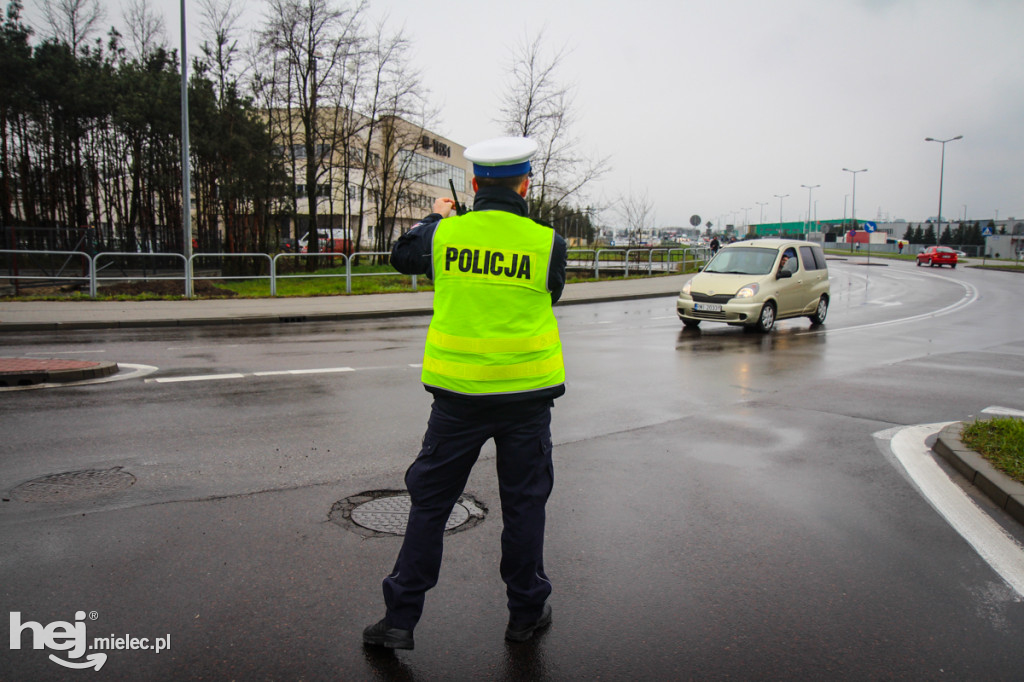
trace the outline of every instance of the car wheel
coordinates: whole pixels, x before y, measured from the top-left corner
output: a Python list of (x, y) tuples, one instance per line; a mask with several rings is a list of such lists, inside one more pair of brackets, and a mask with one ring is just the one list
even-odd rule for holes
[(828, 309), (828, 298), (824, 295), (820, 297), (815, 313), (809, 317), (813, 325), (821, 325), (825, 320)]
[(765, 333), (770, 332), (774, 326), (776, 318), (776, 310), (774, 304), (770, 302), (766, 302), (760, 312), (757, 323), (755, 325), (755, 329), (760, 332)]
[(922, 260), (918, 259), (916, 262), (917, 266), (919, 267), (923, 265)]
[(956, 263), (952, 263), (951, 266), (952, 269), (955, 269), (956, 267)]
[(700, 324), (700, 320), (683, 319), (682, 321), (685, 328), (690, 329), (694, 329), (698, 328)]

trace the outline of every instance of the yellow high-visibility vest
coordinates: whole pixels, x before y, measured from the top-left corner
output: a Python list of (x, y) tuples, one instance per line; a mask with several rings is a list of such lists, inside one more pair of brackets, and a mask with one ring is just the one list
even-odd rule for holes
[(559, 335), (547, 283), (555, 232), (524, 217), (502, 211), (477, 211), (440, 220), (435, 232), (431, 249), (434, 279), (434, 311), (426, 340), (421, 381), (426, 385), (468, 395), (527, 392), (564, 383), (565, 375)]

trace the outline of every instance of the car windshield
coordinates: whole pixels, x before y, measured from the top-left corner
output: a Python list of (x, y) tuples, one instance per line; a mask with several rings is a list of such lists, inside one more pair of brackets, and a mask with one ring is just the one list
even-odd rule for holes
[(709, 263), (703, 272), (729, 274), (762, 275), (771, 272), (778, 252), (773, 249), (746, 247), (733, 247), (721, 250)]

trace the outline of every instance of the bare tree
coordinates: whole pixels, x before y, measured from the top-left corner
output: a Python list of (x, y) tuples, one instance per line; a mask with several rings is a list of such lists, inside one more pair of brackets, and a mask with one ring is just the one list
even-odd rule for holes
[(636, 194), (631, 191), (628, 195), (621, 196), (618, 203), (618, 212), (627, 229), (630, 245), (641, 242), (643, 232), (647, 230), (653, 231), (655, 224), (655, 212), (653, 203), (646, 190), (641, 194)]
[(132, 46), (132, 52), (135, 57), (141, 58), (157, 49), (167, 47), (166, 32), (164, 18), (154, 12), (149, 0), (130, 0), (124, 9), (123, 16), (128, 38)]
[(238, 24), (243, 12), (243, 8), (239, 0), (200, 0), (199, 5), (201, 19), (200, 26), (204, 38), (201, 48), (204, 58), (212, 70), (214, 79), (218, 83), (218, 101), (223, 101), (227, 84), (232, 78), (234, 65), (239, 52), (237, 36)]
[(53, 37), (68, 44), (76, 54), (83, 45), (100, 29), (106, 14), (99, 0), (43, 0), (43, 14)]
[(572, 126), (575, 121), (574, 90), (560, 81), (558, 71), (569, 50), (564, 47), (550, 54), (544, 47), (544, 35), (542, 31), (532, 39), (528, 38), (513, 48), (509, 74), (510, 82), (502, 103), (502, 123), (508, 134), (532, 138), (538, 142), (539, 150), (533, 160), (533, 178), (530, 197), (532, 216), (546, 221), (561, 204), (580, 200), (586, 185), (608, 171), (608, 158), (588, 158), (581, 153), (579, 141), (572, 136)]
[[(261, 40), (269, 61), (279, 69), (274, 80), (290, 83), (285, 91), (291, 96), (283, 104), (289, 119), (292, 111), (299, 120), (298, 132), (301, 140), (306, 192), (309, 208), (309, 251), (318, 250), (317, 217), (321, 184), (333, 151), (325, 141), (331, 136), (325, 135), (322, 102), (330, 83), (335, 79), (358, 33), (359, 21), (365, 7), (365, 1), (352, 6), (338, 5), (332, 0), (269, 0), (270, 14), (268, 23), (261, 34)], [(290, 145), (294, 142), (290, 137), (286, 143)]]
[[(377, 223), (375, 235), (375, 250), (389, 251), (399, 216), (414, 203), (410, 186), (419, 179), (412, 170), (415, 151), (419, 146), (426, 124), (437, 114), (428, 107), (426, 94), (420, 87), (420, 74), (410, 64), (409, 52), (411, 44), (402, 31), (391, 35), (382, 20), (378, 25), (369, 50), (369, 74), (363, 109), (369, 123), (365, 130), (364, 169), (361, 195), (365, 196), (368, 187), (374, 200)], [(365, 212), (361, 205), (360, 214)]]

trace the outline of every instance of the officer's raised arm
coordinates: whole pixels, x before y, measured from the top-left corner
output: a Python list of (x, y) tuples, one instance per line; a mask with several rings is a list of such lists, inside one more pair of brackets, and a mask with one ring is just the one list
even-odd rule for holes
[(445, 197), (438, 197), (433, 204), (433, 212), (442, 216), (442, 218), (447, 217), (451, 214), (452, 210), (457, 208), (457, 204), (453, 198)]
[(451, 209), (450, 205), (439, 205), (440, 198), (434, 204), (434, 212), (425, 217), (417, 223), (406, 233), (400, 236), (393, 245), (390, 258), (390, 263), (399, 273), (411, 275), (425, 275), (432, 278), (433, 274), (431, 251), (434, 232), (439, 221), (448, 215)]

